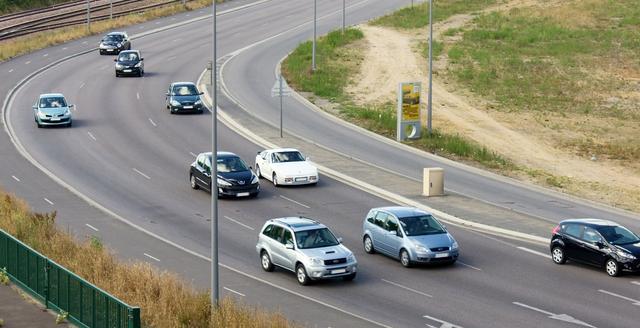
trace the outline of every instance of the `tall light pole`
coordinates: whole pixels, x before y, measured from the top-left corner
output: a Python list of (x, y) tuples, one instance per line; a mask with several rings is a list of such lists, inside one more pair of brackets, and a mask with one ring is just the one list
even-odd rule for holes
[(91, 31), (90, 26), (91, 22), (90, 18), (90, 0), (87, 0), (87, 29), (89, 32)]
[(347, 0), (343, 0), (342, 3), (342, 31), (343, 35), (345, 33), (346, 17), (346, 8), (345, 1)]
[(429, 60), (429, 73), (428, 96), (428, 102), (427, 106), (428, 108), (427, 123), (427, 127), (430, 137), (432, 133), (432, 41), (433, 37), (432, 18), (432, 4), (433, 0), (429, 0)]
[(312, 71), (316, 71), (316, 30), (317, 10), (317, 0), (314, 0), (314, 14), (313, 31), (313, 35), (312, 56)]
[(217, 171), (217, 67), (216, 16), (216, 0), (213, 0), (213, 56), (211, 70), (211, 82), (212, 88), (211, 92), (213, 104), (212, 113), (212, 144), (211, 177), (211, 248), (212, 269), (211, 274), (211, 297), (212, 313), (218, 305), (219, 297), (218, 242), (218, 206), (217, 202), (218, 198)]

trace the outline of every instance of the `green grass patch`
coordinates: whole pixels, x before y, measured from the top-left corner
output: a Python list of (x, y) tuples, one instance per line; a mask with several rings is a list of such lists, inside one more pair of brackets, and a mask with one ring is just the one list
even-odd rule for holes
[[(427, 26), (429, 22), (428, 1), (412, 6), (406, 7), (388, 15), (383, 16), (372, 21), (371, 24), (402, 29), (413, 29)], [(495, 3), (497, 0), (438, 0), (433, 2), (433, 21), (436, 22), (444, 20), (454, 15), (470, 13), (483, 9)]]
[(289, 55), (282, 64), (282, 71), (288, 82), (295, 88), (301, 91), (312, 92), (316, 95), (328, 99), (335, 100), (342, 97), (344, 89), (348, 82), (351, 75), (356, 72), (360, 61), (347, 46), (363, 38), (363, 33), (357, 28), (347, 28), (344, 34), (339, 30), (333, 31), (327, 35), (319, 38), (316, 43), (316, 70), (312, 72), (312, 42), (308, 41), (301, 44)]

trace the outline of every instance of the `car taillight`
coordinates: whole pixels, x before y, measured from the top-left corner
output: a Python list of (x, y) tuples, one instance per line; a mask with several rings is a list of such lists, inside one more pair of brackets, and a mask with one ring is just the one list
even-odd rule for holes
[(560, 227), (559, 225), (555, 227), (552, 231), (552, 232), (554, 235), (558, 233), (560, 231)]

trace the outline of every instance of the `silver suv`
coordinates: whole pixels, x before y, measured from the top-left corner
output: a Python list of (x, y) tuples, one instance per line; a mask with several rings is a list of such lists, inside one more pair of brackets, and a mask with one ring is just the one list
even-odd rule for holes
[(316, 280), (340, 277), (345, 281), (349, 281), (355, 278), (357, 270), (357, 262), (352, 252), (341, 244), (341, 238), (337, 238), (326, 226), (311, 219), (300, 217), (288, 217), (267, 220), (259, 234), (256, 249), (260, 256), (262, 268), (266, 271), (273, 271), (276, 266), (295, 272), (299, 283), (303, 285), (309, 284), (311, 280)]
[(428, 212), (416, 208), (406, 207), (383, 207), (370, 210), (363, 223), (363, 238), (364, 250), (370, 254), (379, 252), (400, 260), (401, 264), (406, 267), (416, 263), (432, 263), (437, 262), (454, 263), (459, 255), (459, 247), (453, 236), (449, 234), (444, 226), (433, 216)]

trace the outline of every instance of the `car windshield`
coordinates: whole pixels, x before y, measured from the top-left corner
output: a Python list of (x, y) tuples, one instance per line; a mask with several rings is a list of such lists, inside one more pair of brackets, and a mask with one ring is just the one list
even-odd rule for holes
[(640, 238), (635, 234), (629, 230), (621, 226), (604, 226), (597, 229), (603, 237), (604, 237), (606, 241), (614, 245), (619, 245), (636, 243), (640, 242)]
[(138, 59), (138, 55), (134, 52), (129, 52), (131, 53), (121, 53), (118, 58), (118, 61), (135, 61)]
[(109, 35), (106, 35), (103, 39), (102, 41), (107, 42), (117, 42), (122, 40), (123, 38), (123, 36), (118, 34), (113, 34)]
[(218, 173), (222, 173), (237, 172), (247, 171), (248, 169), (246, 165), (242, 159), (238, 157), (223, 157), (221, 158), (217, 158), (217, 169)]
[(39, 107), (42, 108), (55, 108), (66, 107), (67, 105), (64, 98), (60, 97), (48, 97), (44, 98), (40, 99)]
[(178, 96), (192, 96), (200, 94), (195, 86), (196, 85), (177, 85), (173, 87), (173, 93)]
[(330, 232), (328, 228), (320, 228), (322, 229), (317, 229), (300, 231), (296, 232), (295, 236), (297, 244), (300, 249), (306, 249), (323, 247), (334, 246), (339, 244), (337, 240), (334, 235)]
[(275, 162), (277, 163), (290, 162), (305, 161), (305, 159), (300, 152), (296, 151), (288, 151), (284, 152), (278, 152), (274, 153)]
[(431, 215), (421, 215), (423, 216), (405, 217), (400, 217), (399, 220), (403, 228), (406, 235), (409, 236), (428, 235), (445, 233), (446, 231), (442, 225)]

